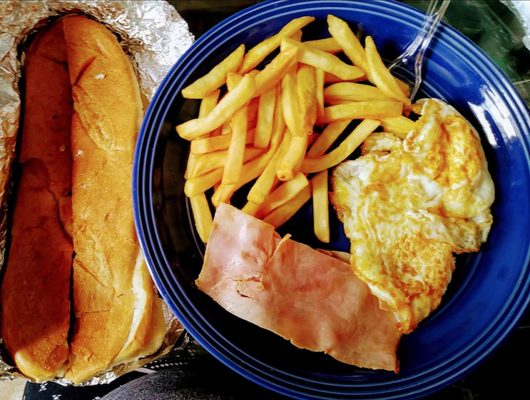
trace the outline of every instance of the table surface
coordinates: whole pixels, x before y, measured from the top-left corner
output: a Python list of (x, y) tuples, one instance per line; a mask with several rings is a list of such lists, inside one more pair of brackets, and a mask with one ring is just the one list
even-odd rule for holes
[[(530, 106), (530, 52), (523, 44), (525, 29), (520, 17), (511, 5), (511, 1), (493, 0), (453, 0), (443, 20), (467, 36), (486, 52), (510, 78), (525, 100)], [(530, 311), (527, 311), (519, 325), (502, 346), (493, 353), (491, 357), (468, 376), (455, 384), (428, 398), (433, 399), (501, 399), (519, 398), (530, 390), (527, 374), (528, 368), (523, 367), (524, 361), (530, 359)], [(240, 10), (258, 2), (250, 0), (169, 0), (187, 22), (191, 31), (197, 38), (220, 21)], [(401, 1), (424, 11), (427, 7), (428, 0), (405, 0)], [(527, 9), (530, 14), (530, 2)]]

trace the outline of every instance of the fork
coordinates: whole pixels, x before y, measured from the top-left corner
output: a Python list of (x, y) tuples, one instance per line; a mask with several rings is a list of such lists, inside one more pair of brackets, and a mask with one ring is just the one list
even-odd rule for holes
[(417, 94), (423, 80), (422, 75), (422, 70), (425, 53), (448, 6), (451, 0), (430, 0), (426, 13), (426, 17), (423, 24), (414, 40), (406, 47), (402, 54), (393, 61), (389, 68), (390, 71), (399, 66), (407, 67), (410, 61), (414, 59), (414, 85), (410, 95), (411, 102)]

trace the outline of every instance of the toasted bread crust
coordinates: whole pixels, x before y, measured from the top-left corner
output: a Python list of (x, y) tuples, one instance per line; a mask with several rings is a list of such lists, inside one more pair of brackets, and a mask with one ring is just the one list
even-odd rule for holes
[(154, 295), (148, 284), (135, 287), (133, 281), (139, 253), (139, 245), (136, 237), (132, 212), (132, 168), (134, 148), (143, 112), (138, 83), (132, 67), (114, 35), (101, 24), (82, 16), (72, 16), (63, 19), (70, 77), (75, 111), (72, 124), (73, 186), (72, 208), (73, 212), (73, 233), (75, 253), (73, 282), (75, 322), (71, 348), (72, 360), (66, 376), (75, 382), (83, 381), (98, 371), (131, 358), (119, 356), (124, 347), (128, 347), (128, 355), (135, 357), (147, 354), (133, 339), (140, 324), (139, 319), (150, 320)]
[(38, 35), (27, 56), (27, 71), (26, 115), (21, 149), (22, 175), (14, 218), (12, 247), (8, 268), (2, 289), (3, 328), (8, 349), (17, 365), (27, 376), (41, 381), (63, 376), (75, 383), (80, 383), (119, 363), (130, 361), (155, 352), (162, 342), (165, 332), (161, 305), (142, 257), (135, 231), (132, 210), (132, 168), (134, 147), (143, 112), (137, 79), (130, 63), (114, 35), (101, 24), (86, 17), (77, 15), (62, 18), (43, 34)]
[(28, 51), (24, 71), (25, 80), (23, 129), (20, 153), (20, 172), (13, 217), (9, 255), (6, 271), (2, 284), (2, 331), (7, 349), (22, 372), (36, 380), (45, 380), (61, 375), (68, 357), (68, 344), (67, 339), (70, 322), (70, 280), (73, 251), (71, 239), (69, 235), (71, 209), (70, 205), (71, 179), (70, 130), (72, 110), (72, 102), (66, 62), (66, 51), (61, 24), (54, 24), (39, 35), (32, 43)]

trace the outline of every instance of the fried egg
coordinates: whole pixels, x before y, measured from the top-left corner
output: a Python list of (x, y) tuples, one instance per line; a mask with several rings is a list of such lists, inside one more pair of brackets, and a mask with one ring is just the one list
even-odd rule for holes
[(351, 243), (351, 265), (357, 276), (367, 283), (373, 294), (378, 297), (381, 307), (394, 313), (400, 332), (407, 333), (413, 331), (419, 322), (437, 308), (448, 285), (455, 267), (454, 253), (476, 252), (487, 238), (493, 220), (490, 209), (494, 199), (494, 187), (478, 134), (456, 110), (441, 101), (430, 99), (415, 103), (413, 110), (422, 115), (403, 141), (390, 133), (380, 132), (372, 134), (363, 144), (360, 158), (337, 165), (332, 176), (333, 191), (330, 197)]

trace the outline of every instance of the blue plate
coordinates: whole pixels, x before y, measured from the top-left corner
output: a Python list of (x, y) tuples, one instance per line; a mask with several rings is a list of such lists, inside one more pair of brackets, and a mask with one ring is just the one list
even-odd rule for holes
[[(196, 116), (198, 102), (184, 100), (179, 94), (182, 87), (207, 71), (242, 42), (250, 47), (278, 30), (292, 18), (311, 14), (318, 19), (308, 31), (308, 36), (327, 37), (325, 18), (330, 13), (361, 27), (364, 32), (373, 36), (384, 57), (390, 59), (398, 55), (416, 34), (424, 18), (423, 13), (402, 4), (390, 1), (332, 1), (282, 0), (262, 3), (234, 15), (204, 34), (172, 69), (159, 88), (147, 112), (138, 141), (134, 170), (134, 198), (135, 216), (139, 238), (158, 289), (182, 323), (200, 344), (226, 365), (254, 382), (288, 396), (317, 399), (368, 398), (410, 398), (426, 395), (460, 378), (478, 364), (504, 339), (520, 318), (530, 299), (529, 243), (530, 165), (528, 154), (530, 122), (527, 108), (508, 79), (480, 49), (458, 32), (446, 25), (441, 26), (427, 55), (424, 94), (443, 98), (461, 112), (479, 131), (496, 187), (496, 200), (493, 206), (494, 224), (488, 240), (480, 252), (458, 258), (456, 272), (440, 307), (411, 334), (403, 338), (399, 350), (401, 374), (362, 369), (342, 364), (325, 355), (297, 349), (286, 341), (229, 314), (196, 288), (193, 283), (201, 268), (203, 247), (198, 242), (193, 228), (188, 204), (183, 193), (183, 173), (186, 164), (188, 144), (178, 138), (173, 128), (176, 124)], [(314, 238), (296, 227), (309, 216), (303, 209), (288, 228), (298, 240), (314, 245)], [(348, 248), (339, 226), (332, 247)]]

